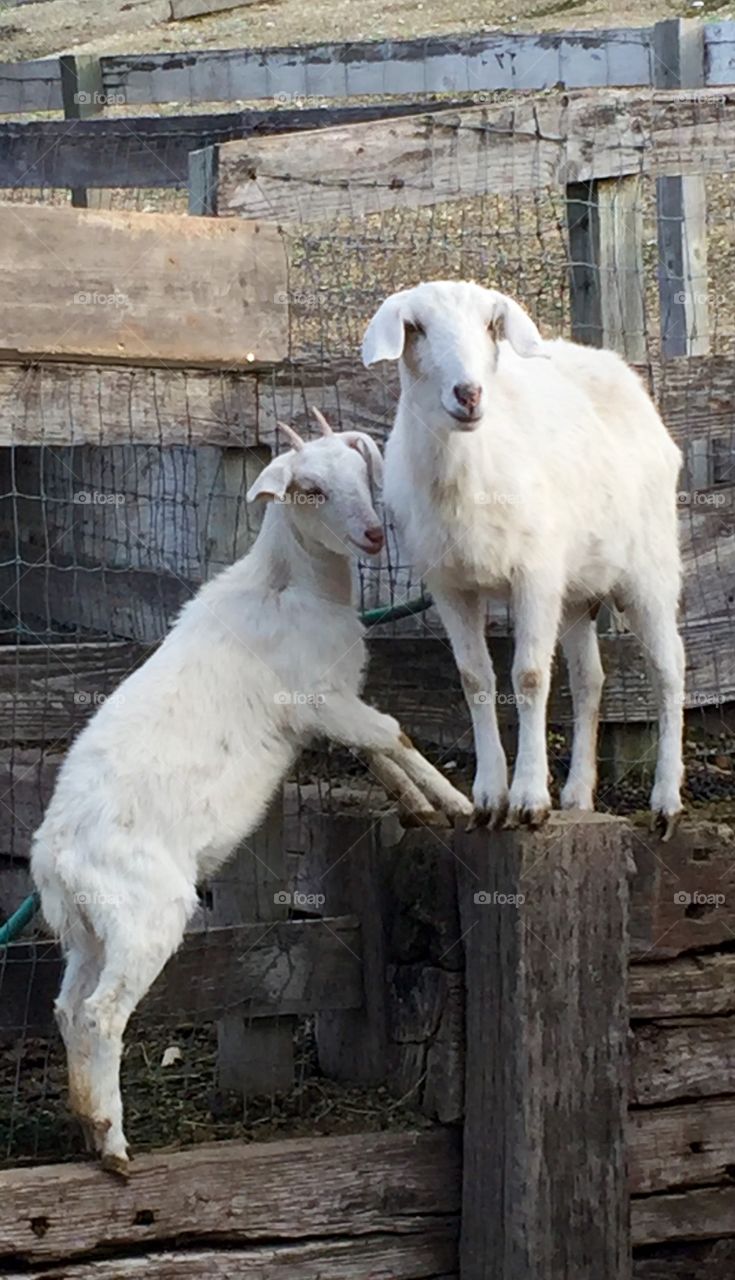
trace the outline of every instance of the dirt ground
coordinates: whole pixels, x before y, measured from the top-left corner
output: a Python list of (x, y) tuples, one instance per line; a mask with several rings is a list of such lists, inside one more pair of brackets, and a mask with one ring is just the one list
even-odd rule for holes
[(615, 0), (614, 5), (598, 0), (406, 0), (269, 0), (194, 20), (170, 22), (170, 0), (46, 0), (29, 4), (22, 0), (0, 0), (0, 60), (20, 60), (73, 50), (94, 53), (137, 53), (195, 48), (260, 47), (327, 41), (376, 40), (468, 31), (525, 31), (646, 25), (662, 17), (715, 16), (719, 20), (733, 15), (733, 5), (726, 0), (705, 0), (701, 5), (683, 0), (653, 0), (644, 7), (640, 0)]

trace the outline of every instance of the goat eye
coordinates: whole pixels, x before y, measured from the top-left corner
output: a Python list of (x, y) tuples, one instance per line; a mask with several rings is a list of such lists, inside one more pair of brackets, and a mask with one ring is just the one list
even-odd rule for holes
[(308, 496), (325, 498), (326, 496), (325, 492), (319, 486), (310, 486), (302, 488), (302, 492)]
[(405, 330), (408, 335), (425, 336), (425, 330), (423, 326), (420, 322), (405, 322)]

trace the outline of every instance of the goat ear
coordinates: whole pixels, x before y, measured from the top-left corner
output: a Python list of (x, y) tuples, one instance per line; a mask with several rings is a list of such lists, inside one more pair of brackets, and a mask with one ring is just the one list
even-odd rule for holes
[(274, 458), (263, 470), (248, 490), (246, 497), (247, 502), (251, 502), (261, 499), (282, 501), (285, 496), (293, 475), (292, 466), (293, 450)]
[(404, 306), (405, 292), (394, 294), (383, 302), (373, 317), (364, 335), (362, 346), (362, 358), (364, 364), (367, 368), (382, 360), (398, 360), (403, 353), (405, 337), (404, 320), (405, 313)]
[(371, 478), (378, 486), (382, 486), (383, 474), (383, 460), (380, 450), (374, 440), (367, 433), (355, 432), (343, 432), (340, 438), (345, 439), (349, 446), (356, 449), (361, 455), (365, 461)]
[(549, 358), (540, 332), (530, 317), (520, 305), (511, 298), (497, 293), (494, 314), (494, 318), (502, 321), (505, 336), (515, 352), (524, 358), (537, 357)]

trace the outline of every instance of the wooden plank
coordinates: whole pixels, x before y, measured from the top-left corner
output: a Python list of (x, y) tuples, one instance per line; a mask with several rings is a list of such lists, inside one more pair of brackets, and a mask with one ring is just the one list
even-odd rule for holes
[(316, 1036), (320, 1067), (327, 1077), (374, 1085), (385, 1083), (388, 1074), (386, 916), (384, 873), (382, 869), (384, 855), (380, 840), (380, 824), (369, 814), (357, 816), (331, 815), (316, 816), (309, 824), (310, 862), (329, 911), (358, 911), (361, 924), (364, 999), (361, 1009), (344, 1014), (322, 1013), (316, 1020)]
[(192, 151), (189, 156), (188, 179), (189, 205), (188, 211), (191, 216), (217, 217), (218, 150), (217, 146), (208, 146), (200, 150)]
[(735, 1161), (735, 1097), (709, 1099), (682, 1105), (631, 1111), (628, 1118), (627, 1141), (630, 1189), (632, 1194), (645, 1194), (677, 1188), (726, 1182)]
[(652, 1246), (634, 1255), (633, 1274), (634, 1280), (731, 1280), (735, 1270), (735, 1237), (700, 1243), (680, 1243), (672, 1245)]
[[(663, 1194), (634, 1199), (631, 1204), (631, 1230), (633, 1245), (638, 1247), (667, 1241), (715, 1239), (719, 1237), (735, 1235), (735, 1186), (689, 1190), (680, 1194)], [(692, 1280), (688, 1272), (686, 1280)]]
[(691, 1099), (735, 1092), (735, 1016), (706, 1019), (690, 1018), (664, 1022), (641, 1023), (636, 1026), (631, 1048), (631, 1103), (643, 1106), (659, 1105), (684, 1098)]
[(705, 24), (704, 31), (706, 82), (709, 86), (724, 85), (731, 85), (735, 83), (735, 21), (730, 20), (718, 23)]
[[(286, 920), (289, 910), (286, 852), (283, 837), (283, 790), (279, 787), (261, 827), (242, 843), (232, 858), (210, 884), (212, 895), (211, 919), (218, 924), (238, 925), (245, 920), (256, 920), (261, 933), (267, 936)], [(238, 1090), (244, 1097), (288, 1090), (294, 1083), (293, 1024), (285, 1007), (256, 1027), (248, 1024), (249, 1011), (226, 1007), (217, 1027), (218, 1047), (218, 1081), (222, 1090)], [(271, 1010), (279, 1006), (274, 1001)]]
[[(428, 1225), (419, 1235), (383, 1234), (299, 1244), (265, 1245), (248, 1248), (168, 1250), (162, 1253), (149, 1253), (64, 1265), (52, 1264), (33, 1273), (42, 1280), (137, 1280), (138, 1276), (153, 1280), (233, 1280), (317, 1280), (408, 1280), (458, 1280), (455, 1269), (457, 1264), (456, 1224), (452, 1219), (436, 1225)], [(20, 1280), (19, 1273), (5, 1273), (5, 1280)]]
[(58, 110), (62, 109), (62, 101), (59, 65), (57, 57), (18, 63), (0, 62), (0, 114), (19, 114), (25, 112)]
[(107, 91), (123, 93), (128, 104), (277, 98), (287, 102), (302, 98), (342, 98), (355, 96), (496, 91), (502, 89), (546, 89), (557, 86), (650, 85), (650, 27), (615, 30), (567, 31), (547, 33), (492, 33), (430, 36), (418, 39), (321, 44), (264, 49), (107, 56), (102, 59), (103, 79)]
[(287, 289), (286, 258), (278, 228), (265, 224), (245, 225), (166, 214), (121, 213), (34, 206), (0, 205), (0, 287), (6, 299), (0, 336), (0, 353), (13, 359), (37, 356), (151, 363), (207, 364), (228, 367), (283, 359), (288, 345), (288, 309), (273, 298)]
[[(99, 60), (91, 55), (62, 54), (59, 59), (63, 110), (66, 119), (80, 120), (92, 118), (100, 114), (103, 108), (104, 98)], [(71, 190), (71, 203), (73, 207), (80, 208), (94, 207), (95, 202), (88, 201), (87, 190), (82, 186), (74, 186)]]
[(629, 361), (644, 361), (646, 357), (646, 325), (644, 311), (643, 219), (643, 194), (641, 178), (636, 174), (624, 178), (595, 181), (567, 186), (567, 216), (570, 244), (572, 335), (576, 341), (617, 351)]
[(636, 825), (633, 829), (633, 852), (636, 864), (636, 872), (631, 888), (631, 950), (633, 959), (651, 961), (673, 958), (683, 953), (730, 944), (735, 930), (735, 904), (731, 890), (734, 836), (731, 826), (701, 820), (683, 823), (671, 841), (664, 846), (652, 841), (647, 829)]
[[(312, 1013), (322, 1008), (358, 1009), (363, 1001), (359, 925), (355, 917), (343, 916), (326, 920), (282, 920), (218, 927), (187, 934), (181, 948), (142, 1002), (140, 1016), (145, 1020), (200, 1019), (215, 1020), (226, 1013), (246, 1018), (271, 1020), (275, 1009), (284, 1018)], [(60, 982), (62, 962), (55, 943), (16, 943), (0, 952), (0, 1033), (16, 1030), (28, 1035), (49, 1035), (53, 1030), (52, 1004)]]
[(37, 749), (12, 748), (0, 750), (0, 857), (16, 860), (24, 860), (28, 857), (31, 835), (40, 822), (53, 790), (58, 769), (63, 759), (62, 755), (49, 755)]
[(735, 1012), (735, 952), (697, 954), (662, 963), (632, 964), (629, 974), (629, 999), (632, 1018), (644, 1019), (693, 1015), (720, 1015)]
[(662, 91), (643, 96), (636, 90), (611, 90), (603, 95), (555, 95), (395, 121), (282, 137), (223, 144), (220, 155), (220, 214), (249, 218), (276, 217), (282, 223), (354, 218), (395, 208), (424, 207), (472, 197), (511, 195), (605, 178), (650, 174), (658, 177), (730, 172), (735, 164), (735, 152), (725, 144), (735, 117), (735, 93), (702, 89), (696, 96)]
[[(709, 349), (709, 282), (707, 258), (707, 201), (704, 178), (696, 174), (660, 176), (656, 184), (661, 338), (663, 354), (667, 357), (705, 354)], [(701, 23), (692, 19), (670, 19), (656, 24), (653, 31), (653, 61), (654, 83), (664, 89), (695, 89), (706, 83), (704, 29)]]
[(467, 1041), (461, 1264), (462, 1280), (526, 1280), (541, 1274), (548, 1280), (584, 1274), (593, 1259), (595, 1276), (623, 1280), (630, 1272), (624, 1140), (627, 1034), (626, 969), (629, 836), (622, 820), (595, 815), (573, 818), (555, 814), (541, 833), (457, 833), (460, 910), (466, 961)]
[[(222, 1240), (223, 1228), (229, 1245), (252, 1246), (396, 1232), (419, 1235), (459, 1212), (460, 1160), (457, 1136), (448, 1129), (428, 1132), (368, 1134), (248, 1144), (239, 1142), (202, 1145), (177, 1153), (158, 1152), (135, 1159), (135, 1176), (123, 1185), (92, 1164), (56, 1165), (0, 1172), (0, 1258), (36, 1265), (54, 1258), (73, 1259), (97, 1249), (120, 1248), (123, 1242), (151, 1247), (157, 1242), (192, 1239), (201, 1244)], [(32, 1222), (44, 1222), (43, 1233), (33, 1229)]]
[(20, 186), (24, 188), (77, 186), (109, 188), (113, 176), (115, 188), (187, 188), (189, 152), (239, 138), (316, 129), (344, 124), (416, 114), (418, 110), (431, 113), (460, 103), (443, 102), (386, 102), (379, 104), (250, 110), (204, 115), (107, 117), (79, 121), (72, 129), (61, 120), (0, 121), (0, 188)]

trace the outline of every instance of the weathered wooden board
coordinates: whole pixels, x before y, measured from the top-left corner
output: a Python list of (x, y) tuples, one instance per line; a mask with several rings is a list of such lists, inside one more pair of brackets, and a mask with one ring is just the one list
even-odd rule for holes
[(461, 1256), (462, 1280), (510, 1280), (537, 1274), (548, 1280), (563, 1280), (583, 1274), (591, 1258), (599, 1280), (623, 1280), (630, 1274), (624, 1141), (626, 1048), (628, 1032), (626, 992), (629, 832), (622, 820), (596, 815), (554, 815), (542, 832), (455, 833), (467, 996), (467, 1049)]
[(49, 58), (19, 63), (0, 63), (0, 114), (16, 114), (32, 111), (62, 110), (61, 84), (58, 58)]
[[(676, 1194), (663, 1194), (633, 1199), (631, 1206), (631, 1231), (633, 1246), (641, 1246), (666, 1241), (716, 1239), (723, 1236), (732, 1236), (735, 1232), (735, 1186), (696, 1189)], [(686, 1272), (686, 1280), (693, 1280), (691, 1273)]]
[(631, 965), (629, 976), (629, 995), (631, 1018), (642, 1019), (696, 1015), (720, 1015), (735, 1012), (735, 952), (726, 951), (685, 956), (668, 962)]
[(67, 120), (0, 121), (0, 188), (69, 187), (114, 188), (186, 188), (188, 184), (189, 152), (235, 139), (317, 128), (447, 109), (451, 102), (391, 102), (369, 105), (296, 107), (199, 115), (108, 117), (75, 121), (72, 128)]
[(53, 789), (57, 772), (63, 757), (59, 755), (48, 755), (36, 749), (27, 750), (14, 748), (0, 750), (0, 857), (24, 861), (28, 856), (31, 834), (39, 824)]
[(692, 1018), (637, 1024), (631, 1045), (631, 1103), (647, 1107), (684, 1098), (690, 1099), (735, 1093), (735, 1016), (704, 1019)]
[(674, 957), (688, 951), (695, 951), (731, 943), (735, 929), (735, 902), (732, 887), (735, 832), (731, 826), (708, 822), (684, 822), (671, 841), (665, 845), (653, 840), (647, 830), (637, 825), (633, 829), (633, 850), (637, 870), (631, 889), (631, 959), (651, 961)]
[(604, 95), (558, 95), (388, 122), (259, 140), (225, 143), (219, 150), (219, 214), (254, 218), (277, 218), (282, 223), (354, 218), (395, 208), (417, 207), (488, 195), (513, 195), (599, 179), (647, 173), (658, 176), (695, 172), (728, 173), (735, 167), (735, 152), (726, 144), (735, 120), (735, 93), (703, 90), (694, 97), (661, 91), (643, 96), (637, 90), (612, 90)]
[(0, 205), (0, 289), (5, 299), (0, 326), (0, 354), (13, 359), (36, 357), (128, 362), (212, 365), (228, 368), (283, 359), (288, 348), (288, 308), (276, 299), (286, 297), (287, 280), (285, 251), (277, 227), (266, 224), (238, 226), (233, 236), (229, 223), (172, 214), (147, 214), (52, 207)]
[(546, 33), (492, 33), (431, 36), (422, 39), (356, 42), (261, 49), (107, 56), (101, 59), (105, 91), (121, 96), (127, 104), (148, 103), (272, 99), (287, 102), (304, 98), (312, 100), (376, 95), (472, 92), (482, 94), (501, 89), (545, 89), (558, 86), (650, 85), (650, 28), (617, 30), (569, 31)]
[[(457, 1264), (456, 1223), (449, 1218), (444, 1224), (427, 1226), (420, 1235), (395, 1233), (361, 1236), (303, 1244), (263, 1245), (251, 1248), (195, 1249), (125, 1255), (121, 1253), (110, 1259), (67, 1264), (51, 1264), (33, 1272), (41, 1280), (164, 1280), (305, 1280), (458, 1280), (455, 1268)], [(5, 1273), (5, 1280), (21, 1280), (17, 1272)]]
[(735, 1160), (735, 1097), (709, 1099), (684, 1104), (629, 1111), (626, 1137), (630, 1189), (632, 1194), (648, 1194), (680, 1187), (722, 1183), (726, 1182)]
[(634, 1256), (633, 1273), (634, 1280), (731, 1280), (735, 1272), (735, 1237), (700, 1243), (684, 1243), (649, 1247), (644, 1251), (636, 1251)]
[[(51, 362), (0, 363), (0, 444), (49, 444), (182, 443), (242, 446), (274, 444), (277, 418), (293, 421), (300, 429), (314, 430), (309, 406), (316, 402), (339, 428), (366, 431), (382, 444), (388, 435), (398, 402), (398, 373), (392, 366), (382, 370), (379, 380), (357, 360), (335, 360), (326, 365), (297, 364), (283, 372), (216, 371)], [(735, 406), (735, 361), (726, 355), (671, 361), (641, 372), (652, 373), (653, 387), (662, 416), (679, 446), (686, 449), (694, 442), (729, 441)]]
[[(238, 1142), (197, 1146), (181, 1152), (144, 1155), (135, 1160), (135, 1176), (124, 1186), (91, 1164), (45, 1166), (0, 1172), (0, 1256), (37, 1265), (49, 1259), (72, 1259), (96, 1249), (120, 1248), (125, 1242), (142, 1246), (174, 1240), (201, 1242), (222, 1240), (247, 1246), (388, 1233), (417, 1234), (451, 1222), (459, 1210), (460, 1164), (458, 1136), (449, 1130), (422, 1133), (368, 1134), (249, 1144)], [(44, 1231), (35, 1231), (33, 1224), (43, 1221)]]
[[(244, 1017), (270, 1017), (276, 1009), (281, 1016), (308, 1014), (323, 1008), (344, 1009), (359, 1008), (363, 1001), (360, 931), (355, 917), (344, 916), (318, 920), (247, 923), (187, 934), (181, 949), (171, 960), (141, 1005), (141, 1017), (160, 1021), (171, 1017), (216, 1019), (226, 1013), (237, 1012)], [(0, 954), (0, 1031), (18, 1030), (30, 1035), (47, 1035), (53, 1030), (52, 1003), (58, 991), (62, 964), (56, 945), (49, 943), (14, 943)]]
[(706, 24), (704, 30), (704, 35), (706, 58), (707, 84), (711, 86), (718, 85), (732, 85), (735, 81), (735, 21), (730, 20), (725, 22)]

